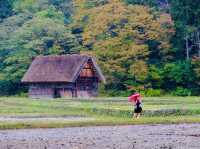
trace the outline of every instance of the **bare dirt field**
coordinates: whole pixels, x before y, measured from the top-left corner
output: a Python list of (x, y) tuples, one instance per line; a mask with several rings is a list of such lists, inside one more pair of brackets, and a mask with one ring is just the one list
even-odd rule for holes
[(146, 125), (124, 126), (114, 126), (94, 127), (90, 127), (51, 129), (40, 129), (8, 130), (4, 130), (0, 131), (0, 149), (200, 149), (200, 124), (181, 124), (177, 125)]

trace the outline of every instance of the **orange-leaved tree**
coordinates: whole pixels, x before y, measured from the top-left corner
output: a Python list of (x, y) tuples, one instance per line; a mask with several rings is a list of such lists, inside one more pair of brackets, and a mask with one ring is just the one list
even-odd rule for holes
[(128, 86), (129, 79), (144, 83), (147, 78), (148, 74), (148, 62), (151, 54), (156, 51), (158, 56), (162, 55), (162, 54), (167, 52), (170, 46), (169, 42), (170, 38), (173, 33), (173, 24), (169, 20), (167, 15), (162, 15), (147, 7), (139, 5), (128, 5), (123, 2), (119, 0), (109, 0), (102, 4), (94, 7), (88, 8), (85, 4), (90, 0), (75, 0), (75, 5), (77, 9), (74, 16), (74, 25), (78, 26), (83, 28), (82, 39), (83, 37), (83, 45), (91, 48), (86, 53), (96, 56), (108, 79), (108, 82), (113, 83), (121, 83), (124, 87)]

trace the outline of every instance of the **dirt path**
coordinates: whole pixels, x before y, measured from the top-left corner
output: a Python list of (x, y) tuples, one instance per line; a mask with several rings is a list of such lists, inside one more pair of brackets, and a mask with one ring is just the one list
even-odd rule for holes
[(178, 125), (151, 125), (129, 126), (120, 126), (92, 127), (74, 128), (52, 129), (43, 129), (21, 130), (10, 130), (0, 131), (0, 149), (200, 149), (200, 124), (182, 124)]
[(44, 121), (66, 121), (70, 122), (73, 121), (71, 122), (78, 121), (86, 121), (93, 120), (95, 119), (91, 117), (87, 117), (71, 116), (68, 116), (64, 117), (0, 117), (0, 122), (6, 122), (4, 121), (11, 122), (24, 122), (37, 121), (41, 121), (39, 122)]

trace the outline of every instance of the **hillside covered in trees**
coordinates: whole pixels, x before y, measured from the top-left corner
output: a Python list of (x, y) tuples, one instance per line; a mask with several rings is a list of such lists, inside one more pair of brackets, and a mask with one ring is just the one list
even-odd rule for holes
[(127, 95), (134, 91), (139, 91), (149, 96), (166, 94), (179, 95), (200, 95), (200, 31), (200, 3), (196, 0), (192, 1), (184, 0), (0, 0), (0, 95), (7, 95), (18, 94), (26, 92), (26, 88), (20, 82), (23, 75), (25, 73), (33, 58), (38, 55), (47, 55), (79, 53), (91, 55), (95, 57), (102, 68), (107, 79), (107, 84), (101, 87), (101, 93), (109, 95)]

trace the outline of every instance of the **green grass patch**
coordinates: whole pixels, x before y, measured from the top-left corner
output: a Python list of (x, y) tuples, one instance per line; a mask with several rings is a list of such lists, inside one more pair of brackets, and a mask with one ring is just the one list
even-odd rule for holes
[(133, 104), (132, 106), (127, 100), (127, 98), (107, 98), (85, 99), (66, 99), (44, 100), (32, 100), (27, 98), (5, 97), (0, 97), (0, 117), (53, 117), (74, 116), (93, 117), (95, 120), (77, 121), (24, 121), (25, 122), (18, 121), (14, 121), (0, 122), (0, 129), (9, 129), (13, 128), (17, 129), (22, 128), (50, 128), (80, 126), (87, 126), (110, 125), (121, 125), (144, 124), (156, 124), (161, 123), (165, 124), (178, 123), (200, 123), (200, 97), (149, 97), (143, 99), (143, 108), (144, 110), (142, 116), (139, 120), (132, 119)]

